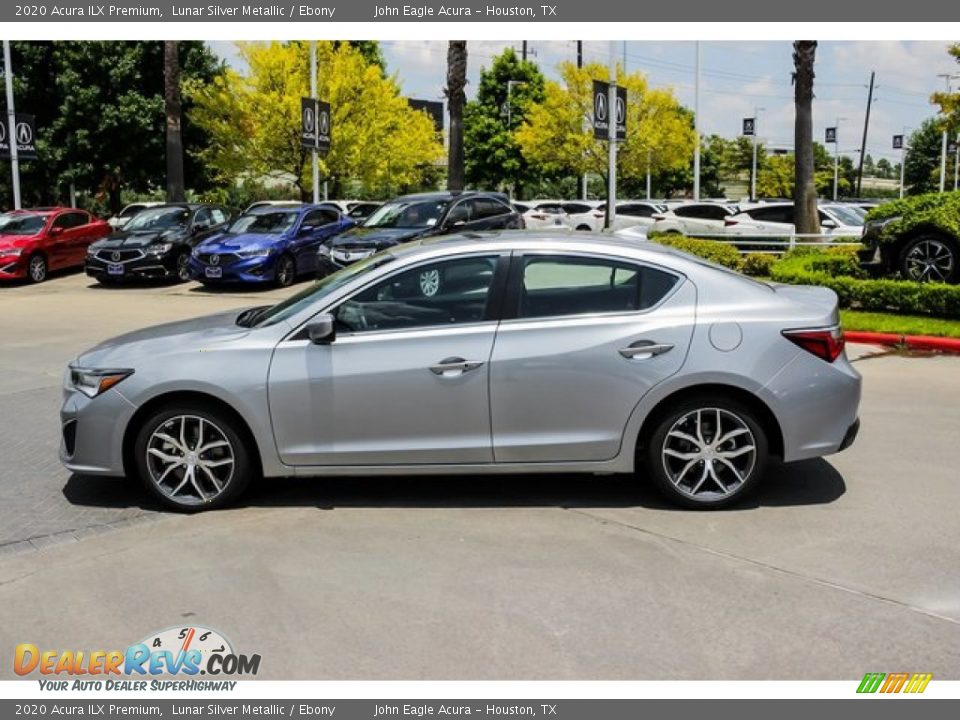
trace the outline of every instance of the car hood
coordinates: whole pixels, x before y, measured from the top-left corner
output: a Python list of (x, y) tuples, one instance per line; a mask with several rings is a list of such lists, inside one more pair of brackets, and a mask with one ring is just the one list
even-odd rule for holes
[(260, 249), (273, 247), (284, 239), (286, 235), (278, 234), (267, 234), (253, 233), (231, 234), (222, 233), (208, 239), (197, 247), (198, 252), (209, 253), (235, 253), (241, 250), (250, 249)]
[(395, 246), (399, 244), (422, 236), (430, 232), (433, 228), (376, 228), (356, 227), (336, 236), (331, 243), (331, 247), (342, 247), (372, 249), (378, 250)]
[(77, 366), (91, 368), (115, 368), (136, 367), (139, 359), (152, 358), (175, 351), (181, 353), (193, 347), (198, 353), (209, 347), (241, 338), (249, 333), (249, 328), (237, 326), (236, 319), (243, 309), (239, 309), (206, 316), (149, 327), (106, 340), (77, 357)]
[(97, 249), (140, 248), (158, 242), (181, 239), (185, 233), (183, 229), (175, 228), (166, 230), (136, 231), (129, 232), (125, 231), (111, 233), (109, 236), (97, 242)]

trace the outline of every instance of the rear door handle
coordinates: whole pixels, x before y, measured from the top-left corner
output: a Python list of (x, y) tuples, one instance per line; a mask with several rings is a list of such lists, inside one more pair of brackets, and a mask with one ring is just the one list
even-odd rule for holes
[(437, 364), (430, 366), (429, 370), (433, 373), (439, 376), (450, 377), (458, 376), (484, 365), (483, 361), (472, 360), (468, 360), (458, 357), (450, 357), (442, 360)]
[(625, 348), (619, 349), (619, 354), (625, 358), (633, 360), (642, 360), (651, 358), (669, 351), (675, 347), (671, 344), (660, 344), (642, 340), (636, 342)]

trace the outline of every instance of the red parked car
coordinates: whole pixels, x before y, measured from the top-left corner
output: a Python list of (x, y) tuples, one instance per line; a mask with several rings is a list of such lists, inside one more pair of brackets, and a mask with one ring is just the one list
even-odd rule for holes
[(87, 248), (92, 242), (109, 234), (111, 229), (108, 223), (83, 210), (57, 207), (13, 211), (0, 215), (0, 279), (26, 279), (35, 283), (43, 282), (50, 271), (84, 266)]

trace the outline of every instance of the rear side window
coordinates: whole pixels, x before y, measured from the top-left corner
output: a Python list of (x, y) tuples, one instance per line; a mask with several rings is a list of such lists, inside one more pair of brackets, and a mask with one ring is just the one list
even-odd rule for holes
[(683, 206), (679, 207), (674, 210), (675, 215), (682, 217), (698, 218), (703, 219), (721, 220), (729, 215), (730, 211), (721, 206), (703, 205), (692, 205), (690, 206)]
[(518, 313), (519, 318), (551, 317), (603, 313), (631, 312), (648, 309), (662, 300), (678, 282), (677, 276), (647, 266), (620, 261), (564, 256), (536, 256), (524, 258)]
[(756, 208), (746, 211), (749, 216), (755, 220), (769, 222), (773, 222), (793, 224), (793, 208), (788, 206), (775, 206), (773, 207), (762, 207)]
[(629, 204), (617, 207), (617, 213), (627, 216), (636, 217), (650, 217), (654, 214), (654, 209), (652, 206), (640, 204)]
[(510, 208), (503, 204), (495, 200), (489, 199), (479, 199), (474, 202), (474, 214), (472, 220), (481, 219), (503, 215), (511, 212)]
[(589, 205), (582, 203), (563, 203), (563, 209), (569, 214), (580, 214), (590, 212), (593, 208)]

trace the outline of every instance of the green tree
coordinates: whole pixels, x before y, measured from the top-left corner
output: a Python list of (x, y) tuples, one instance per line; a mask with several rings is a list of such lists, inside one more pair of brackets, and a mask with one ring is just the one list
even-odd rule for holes
[(876, 172), (878, 177), (882, 179), (892, 179), (892, 167), (890, 162), (886, 158), (882, 158), (876, 162)]
[[(960, 131), (960, 92), (955, 92), (951, 94), (944, 92), (933, 93), (931, 98), (931, 102), (940, 106), (943, 119), (940, 129), (941, 131), (945, 128), (949, 131)], [(960, 64), (960, 43), (953, 43), (947, 50), (949, 54)]]
[[(190, 119), (209, 132), (211, 141), (201, 157), (223, 182), (268, 178), (289, 182), (298, 188), (304, 200), (310, 195), (312, 177), (307, 163), (311, 153), (300, 145), (300, 100), (309, 94), (309, 48), (306, 42), (238, 43), (239, 50), (249, 70), (245, 76), (229, 69), (213, 83), (192, 86), (188, 92), (195, 104)], [(369, 191), (387, 195), (417, 185), (429, 176), (431, 165), (441, 157), (442, 149), (428, 115), (411, 109), (393, 78), (384, 77), (379, 66), (368, 63), (361, 51), (345, 43), (318, 42), (318, 48), (318, 95), (331, 104), (331, 149), (319, 157), (320, 176), (331, 181), (336, 196), (350, 183), (358, 183)]]
[(540, 180), (541, 174), (532, 168), (523, 156), (512, 132), (524, 122), (529, 105), (544, 101), (544, 77), (533, 62), (521, 60), (511, 47), (494, 59), (490, 68), (482, 68), (476, 99), (466, 104), (464, 120), (465, 162), (466, 182), (474, 186), (484, 188), (511, 189), (520, 198)]
[[(110, 41), (18, 42), (12, 46), (17, 110), (36, 114), (38, 130), (37, 146), (41, 161), (22, 163), (22, 184), (25, 205), (64, 202), (71, 181), (81, 190), (101, 196), (112, 212), (119, 209), (122, 189), (146, 194), (164, 188), (166, 176), (164, 74), (164, 45), (163, 41), (129, 42)], [(202, 41), (179, 42), (180, 74), (183, 82), (206, 83), (218, 76), (223, 67)], [(184, 180), (192, 190), (205, 190), (211, 179), (193, 153), (205, 147), (208, 139), (204, 130), (186, 122), (182, 128), (183, 146), (190, 151), (185, 158)], [(4, 177), (4, 197), (9, 197), (8, 180)]]
[(942, 131), (940, 121), (936, 118), (927, 118), (918, 129), (911, 134), (905, 160), (904, 174), (905, 184), (909, 190), (909, 194), (919, 194), (938, 191), (939, 185), (939, 175)]
[[(543, 103), (530, 104), (524, 124), (516, 130), (515, 137), (525, 159), (543, 172), (562, 172), (577, 176), (588, 172), (607, 179), (607, 142), (596, 138), (588, 124), (592, 116), (592, 80), (608, 77), (608, 69), (600, 64), (589, 64), (580, 69), (571, 63), (562, 63), (559, 68), (561, 82), (546, 81)], [(649, 169), (654, 173), (688, 167), (693, 151), (694, 133), (691, 113), (680, 105), (670, 90), (650, 89), (644, 75), (637, 73), (624, 74), (621, 67), (618, 71), (617, 84), (626, 87), (628, 96), (627, 137), (618, 147), (619, 178), (640, 180)]]

